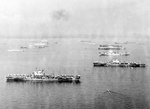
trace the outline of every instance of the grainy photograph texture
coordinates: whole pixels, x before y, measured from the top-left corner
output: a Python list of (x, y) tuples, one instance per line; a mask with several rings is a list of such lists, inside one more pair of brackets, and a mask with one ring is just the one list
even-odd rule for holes
[(150, 109), (150, 28), (150, 0), (0, 0), (0, 81), (0, 109)]

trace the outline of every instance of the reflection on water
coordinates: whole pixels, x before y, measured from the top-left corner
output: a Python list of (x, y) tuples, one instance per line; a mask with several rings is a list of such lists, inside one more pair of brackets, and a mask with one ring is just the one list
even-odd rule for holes
[(13, 85), (11, 84), (18, 85), (25, 85), (23, 84), (28, 85), (42, 85), (40, 86), (47, 85), (55, 85), (53, 84), (62, 85), (80, 85), (81, 82), (80, 81), (76, 82), (54, 82), (56, 81), (52, 82), (53, 81), (49, 82), (41, 82), (43, 81), (39, 82), (35, 81), (34, 83), (34, 81), (30, 82), (31, 81), (24, 82), (26, 81), (21, 82), (15, 81), (6, 81), (6, 85)]
[[(112, 57), (99, 57), (97, 47), (98, 49), (98, 44), (93, 44), (83, 43), (78, 39), (49, 39), (49, 47), (41, 49), (28, 49), (23, 52), (7, 52), (7, 47), (18, 44), (19, 45), (28, 40), (12, 40), (4, 46), (5, 45), (0, 46), (2, 48), (0, 56), (0, 67), (1, 71), (0, 76), (0, 105), (2, 109), (148, 109), (150, 102), (150, 81), (149, 66), (145, 68), (98, 68), (100, 67), (94, 68), (92, 63), (97, 60), (104, 61), (108, 61), (114, 58)], [(56, 75), (62, 74), (81, 75), (81, 83), (46, 83), (38, 82), (40, 83), (32, 82), (6, 82), (5, 75), (16, 73), (17, 74), (28, 74), (32, 72), (36, 67), (40, 68), (44, 68), (47, 75), (52, 73)], [(129, 57), (117, 57), (123, 61), (135, 61), (148, 64), (150, 63), (150, 58), (145, 56), (143, 49), (144, 45), (125, 45), (131, 54)], [(96, 43), (96, 40), (92, 41)], [(57, 44), (54, 42), (58, 42)]]

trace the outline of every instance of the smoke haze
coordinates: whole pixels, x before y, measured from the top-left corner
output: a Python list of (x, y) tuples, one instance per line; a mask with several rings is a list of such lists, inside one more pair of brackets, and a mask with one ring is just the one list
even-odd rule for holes
[(67, 0), (29, 0), (31, 1), (23, 0), (11, 0), (3, 1), (5, 0), (0, 0), (1, 4), (0, 5), (0, 36), (3, 38), (12, 38), (17, 37), (22, 38), (31, 37), (35, 38), (48, 37), (78, 37), (82, 36), (87, 37), (114, 37), (112, 36), (119, 37), (127, 37), (134, 36), (139, 37), (142, 35), (149, 37), (150, 19), (150, 13), (149, 15), (150, 7), (149, 9), (150, 2), (147, 0), (125, 0), (127, 1), (121, 0)]

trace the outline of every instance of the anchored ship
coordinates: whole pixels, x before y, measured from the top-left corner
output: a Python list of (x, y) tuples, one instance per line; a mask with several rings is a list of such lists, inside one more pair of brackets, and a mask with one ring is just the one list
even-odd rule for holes
[(113, 45), (108, 44), (104, 45), (99, 45), (99, 47), (122, 47), (122, 45)]
[(102, 50), (119, 50), (126, 49), (124, 48), (120, 45), (99, 45), (99, 48), (97, 49)]
[(124, 53), (119, 53), (109, 50), (111, 51), (105, 52), (99, 52), (99, 56), (128, 56), (130, 54), (126, 52)]
[(115, 44), (128, 44), (128, 41), (124, 41), (126, 42), (115, 42)]
[(93, 65), (95, 67), (146, 67), (146, 65), (144, 64), (133, 62), (128, 63), (126, 62), (120, 62), (117, 60), (112, 60), (112, 61), (104, 63), (102, 62), (94, 62)]
[(56, 75), (58, 76), (52, 75), (46, 75), (44, 72), (44, 70), (38, 70), (34, 71), (30, 74), (21, 74), (23, 75), (19, 74), (11, 74), (7, 76), (6, 77), (6, 78), (8, 82), (12, 81), (19, 82), (24, 82), (28, 81), (35, 82), (80, 82), (80, 75), (72, 76), (74, 75)]

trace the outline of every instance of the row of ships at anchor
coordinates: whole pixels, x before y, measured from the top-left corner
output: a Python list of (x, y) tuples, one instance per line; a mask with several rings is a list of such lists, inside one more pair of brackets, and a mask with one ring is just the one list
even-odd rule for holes
[[(10, 74), (7, 76), (6, 77), (6, 81), (9, 82), (56, 82), (61, 83), (63, 82), (80, 83), (80, 77), (81, 79), (80, 75), (70, 75), (72, 74), (68, 75), (64, 74), (59, 75), (49, 74), (45, 74), (44, 70), (37, 70), (37, 69), (30, 74)], [(24, 51), (28, 49), (40, 48), (44, 48), (49, 47), (48, 44), (49, 46), (48, 40), (43, 40), (39, 41), (31, 41), (28, 45), (24, 46), (20, 46), (20, 49), (13, 49), (7, 50), (13, 52), (20, 51)], [(57, 42), (54, 43), (57, 44)]]
[[(101, 62), (97, 61), (93, 62), (93, 66), (96, 67), (144, 67), (142, 68), (146, 67), (146, 65), (142, 63), (132, 62), (120, 62), (118, 59), (114, 59), (108, 62)], [(113, 44), (115, 45), (99, 45), (98, 51), (99, 50), (103, 50), (106, 52), (99, 52), (99, 56), (128, 56), (131, 55), (127, 52), (123, 52), (123, 53), (118, 52), (118, 51), (123, 50), (127, 49), (121, 45)], [(117, 50), (117, 52), (115, 51), (116, 50)]]
[[(61, 75), (54, 75), (46, 74), (45, 75), (44, 70), (36, 70), (34, 71), (30, 74), (11, 74), (7, 76), (6, 75), (7, 82), (29, 82), (27, 81), (34, 82), (60, 82), (58, 83), (65, 82), (69, 82), (80, 83), (80, 77), (81, 79), (80, 75), (65, 75), (67, 74)], [(93, 62), (93, 66), (96, 67), (144, 67), (142, 68), (146, 67), (146, 65), (141, 63), (131, 62), (120, 62), (120, 61), (116, 59), (108, 62), (98, 62), (100, 61)], [(131, 55), (127, 52), (119, 53), (121, 52), (117, 52), (114, 50), (125, 50), (125, 48), (123, 46), (119, 45), (99, 45), (99, 50), (103, 50), (106, 52), (99, 52), (99, 56), (127, 56)]]

